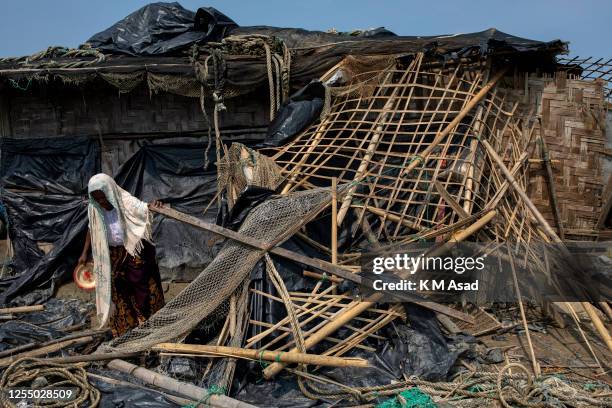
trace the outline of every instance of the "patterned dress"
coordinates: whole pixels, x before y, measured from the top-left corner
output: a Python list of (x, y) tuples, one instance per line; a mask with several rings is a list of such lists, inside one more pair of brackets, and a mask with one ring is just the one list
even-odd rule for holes
[(143, 239), (143, 246), (139, 256), (130, 256), (123, 246), (109, 246), (112, 270), (112, 301), (115, 307), (110, 316), (109, 323), (113, 336), (116, 337), (139, 325), (165, 305), (164, 298), (158, 266), (155, 259), (155, 249), (153, 245)]

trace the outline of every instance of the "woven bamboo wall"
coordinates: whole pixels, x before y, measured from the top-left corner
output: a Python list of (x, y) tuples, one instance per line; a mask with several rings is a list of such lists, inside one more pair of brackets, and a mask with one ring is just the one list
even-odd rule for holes
[[(605, 183), (602, 165), (602, 155), (606, 145), (604, 84), (602, 80), (589, 81), (567, 78), (564, 73), (557, 73), (555, 78), (529, 78), (530, 96), (537, 99), (538, 112), (542, 119), (542, 129), (552, 160), (560, 160), (553, 167), (553, 172), (562, 224), (568, 239), (591, 239), (597, 236), (596, 226), (602, 205), (602, 195)], [(530, 182), (530, 196), (552, 226), (556, 226), (549, 198), (546, 176), (543, 168), (534, 169)]]
[[(129, 93), (119, 95), (115, 89), (105, 84), (91, 84), (82, 87), (66, 85), (49, 84), (34, 86), (26, 91), (10, 90), (5, 106), (10, 122), (9, 137), (22, 138), (86, 135), (97, 136), (100, 132), (104, 135), (176, 133), (177, 134), (193, 132), (207, 131), (207, 123), (201, 111), (199, 98), (193, 98), (167, 93), (150, 94), (147, 86), (141, 85)], [(257, 91), (250, 94), (226, 100), (227, 111), (221, 114), (221, 129), (252, 128), (268, 126), (268, 96)], [(212, 120), (212, 106), (207, 103), (207, 110)]]

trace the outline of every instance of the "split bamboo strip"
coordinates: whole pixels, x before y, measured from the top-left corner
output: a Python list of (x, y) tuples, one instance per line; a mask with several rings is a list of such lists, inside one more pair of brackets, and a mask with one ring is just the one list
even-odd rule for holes
[(160, 351), (176, 353), (206, 354), (221, 355), (231, 357), (258, 360), (272, 361), (296, 364), (308, 364), (335, 367), (358, 367), (365, 368), (369, 367), (368, 361), (360, 358), (344, 358), (329, 356), (322, 356), (317, 354), (291, 353), (231, 347), (200, 345), (169, 343), (162, 343), (153, 347), (153, 351)]

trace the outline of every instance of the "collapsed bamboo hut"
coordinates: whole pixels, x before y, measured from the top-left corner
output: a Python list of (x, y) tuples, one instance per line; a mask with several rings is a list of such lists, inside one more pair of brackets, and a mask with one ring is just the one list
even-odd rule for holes
[[(12, 261), (0, 274), (0, 306), (45, 303), (65, 283), (87, 224), (83, 202), (88, 178), (99, 171), (113, 175), (119, 184), (145, 201), (160, 197), (173, 205), (160, 210), (155, 229), (162, 276), (169, 285), (182, 284), (163, 309), (125, 335), (103, 343), (98, 332), (64, 339), (73, 347), (85, 346), (100, 359), (128, 358), (153, 350), (160, 353), (155, 372), (114, 359), (108, 366), (120, 371), (139, 372), (145, 382), (166, 387), (171, 401), (211, 398), (212, 404), (260, 405), (292, 400), (296, 406), (310, 400), (341, 406), (375, 405), (392, 396), (401, 404), (411, 390), (425, 391), (433, 402), (476, 406), (543, 403), (594, 406), (610, 404), (609, 386), (597, 394), (581, 388), (577, 377), (567, 382), (545, 376), (542, 340), (531, 334), (537, 314), (577, 328), (584, 355), (600, 370), (608, 369), (612, 342), (606, 325), (610, 318), (609, 297), (550, 302), (527, 308), (527, 300), (541, 299), (515, 277), (521, 272), (555, 281), (556, 257), (542, 256), (545, 245), (557, 245), (554, 252), (564, 257), (574, 243), (607, 242), (612, 232), (612, 188), (609, 163), (612, 85), (612, 60), (567, 57), (567, 44), (561, 41), (542, 42), (515, 37), (493, 29), (478, 33), (431, 37), (401, 37), (383, 30), (349, 35), (269, 27), (238, 27), (211, 11), (221, 26), (218, 39), (191, 43), (158, 55), (127, 53), (94, 42), (75, 49), (52, 47), (32, 56), (0, 59), (1, 190)], [(511, 327), (501, 321), (508, 308), (462, 301), (442, 303), (421, 296), (392, 301), (381, 292), (368, 297), (357, 289), (366, 282), (364, 260), (369, 252), (426, 243), (443, 253), (441, 244), (478, 243), (485, 254), (497, 254), (511, 269), (509, 286), (518, 299)], [(502, 346), (497, 368), (490, 371), (458, 357), (468, 349), (465, 338), (494, 337), (515, 329), (525, 333), (524, 356), (508, 358), (515, 346)], [(45, 362), (21, 360), (55, 352), (68, 344), (51, 341), (41, 355), (25, 344), (4, 361), (9, 377)], [(274, 400), (263, 382), (276, 386), (281, 397)], [(418, 332), (417, 326), (436, 326), (434, 331)], [(77, 373), (86, 379), (98, 373)]]

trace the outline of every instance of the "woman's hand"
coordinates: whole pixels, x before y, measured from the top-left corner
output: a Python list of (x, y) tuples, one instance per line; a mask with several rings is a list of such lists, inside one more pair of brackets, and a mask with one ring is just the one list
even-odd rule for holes
[(79, 257), (77, 266), (83, 265), (87, 263), (88, 258), (87, 253), (84, 253)]
[(148, 207), (149, 209), (160, 208), (164, 206), (164, 205), (161, 201), (157, 200), (154, 200), (148, 203)]

